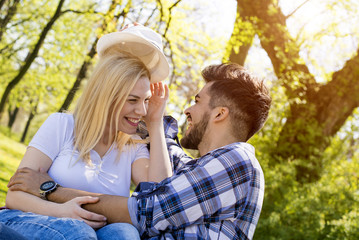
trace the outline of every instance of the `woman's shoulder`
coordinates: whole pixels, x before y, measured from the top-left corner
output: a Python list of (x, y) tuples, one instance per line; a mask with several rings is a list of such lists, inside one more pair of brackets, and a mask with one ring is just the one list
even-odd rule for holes
[(72, 123), (72, 125), (74, 121), (73, 116), (73, 115), (69, 113), (55, 112), (57, 113), (53, 113), (49, 116), (47, 121), (52, 121), (54, 123), (59, 122), (57, 123), (62, 123), (66, 122), (67, 123)]
[(38, 149), (44, 153), (52, 159), (54, 159), (62, 148), (67, 142), (72, 143), (73, 133), (72, 115), (67, 114), (63, 113), (54, 113), (48, 116), (48, 117), (38, 130), (34, 136), (28, 146), (32, 146)]
[(48, 128), (57, 129), (56, 132), (61, 131), (59, 132), (63, 132), (59, 134), (64, 134), (70, 137), (72, 134), (74, 127), (74, 119), (72, 114), (68, 113), (62, 113), (58, 112), (56, 113), (52, 113), (47, 119), (44, 124)]

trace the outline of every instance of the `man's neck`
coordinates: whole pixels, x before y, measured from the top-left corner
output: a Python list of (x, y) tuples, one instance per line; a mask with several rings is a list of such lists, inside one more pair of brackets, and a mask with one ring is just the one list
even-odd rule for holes
[(230, 135), (217, 134), (217, 136), (204, 136), (201, 143), (199, 144), (198, 149), (201, 157), (207, 153), (216, 149), (239, 141), (235, 138)]

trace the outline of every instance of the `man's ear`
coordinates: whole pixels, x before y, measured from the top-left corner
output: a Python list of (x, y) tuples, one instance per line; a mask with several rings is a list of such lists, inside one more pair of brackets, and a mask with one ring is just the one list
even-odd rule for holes
[(216, 110), (216, 115), (214, 119), (214, 122), (219, 122), (225, 120), (229, 115), (229, 109), (226, 107), (217, 107)]

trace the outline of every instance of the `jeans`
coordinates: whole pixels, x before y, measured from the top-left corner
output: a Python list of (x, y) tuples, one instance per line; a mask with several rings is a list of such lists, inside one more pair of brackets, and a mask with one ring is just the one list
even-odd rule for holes
[(96, 231), (98, 240), (125, 240), (125, 239), (132, 240), (139, 240), (140, 236), (138, 231), (133, 225), (126, 223), (113, 223), (107, 225)]
[(26, 238), (20, 234), (18, 233), (14, 230), (8, 227), (2, 223), (0, 223), (0, 240), (26, 240)]
[[(133, 240), (140, 239), (139, 233), (133, 225), (126, 223), (117, 223), (109, 224), (96, 231), (84, 222), (82, 221), (70, 218), (58, 218), (49, 216), (45, 216), (27, 212), (23, 212), (19, 210), (13, 210), (7, 209), (0, 211), (0, 223), (4, 224), (5, 226), (4, 230), (14, 231), (28, 239), (75, 240), (87, 239), (114, 240), (129, 239)], [(19, 240), (22, 238), (14, 238)]]
[(8, 209), (0, 211), (0, 221), (8, 227), (14, 230), (28, 239), (40, 239), (63, 240), (97, 239), (95, 231), (89, 226), (84, 222), (79, 220), (68, 218), (58, 218), (49, 216), (45, 216), (27, 212), (23, 212), (18, 210), (13, 210)]

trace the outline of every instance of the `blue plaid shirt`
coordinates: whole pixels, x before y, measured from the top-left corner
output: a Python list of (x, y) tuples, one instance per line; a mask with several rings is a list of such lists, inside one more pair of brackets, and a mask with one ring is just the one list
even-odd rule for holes
[(139, 230), (142, 239), (252, 239), (261, 212), (264, 190), (264, 178), (262, 170), (254, 154), (254, 149), (250, 144), (237, 142), (214, 150), (197, 159), (193, 159), (186, 155), (177, 142), (177, 121), (170, 117), (165, 117), (164, 121), (167, 144), (173, 168), (173, 176), (165, 179), (159, 183), (152, 183), (146, 182), (139, 185), (128, 202), (129, 210), (133, 224)]

